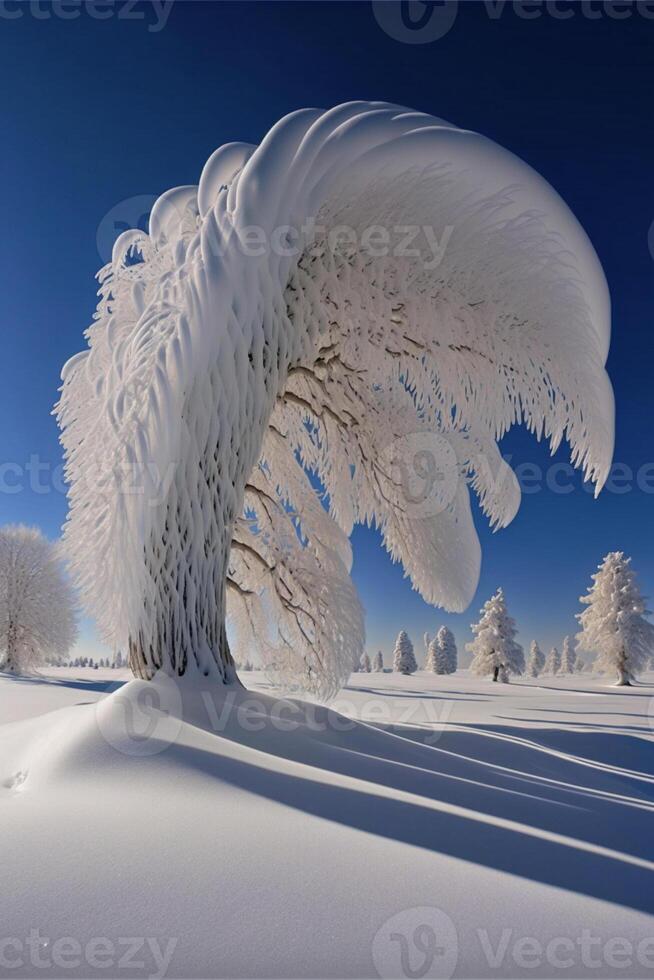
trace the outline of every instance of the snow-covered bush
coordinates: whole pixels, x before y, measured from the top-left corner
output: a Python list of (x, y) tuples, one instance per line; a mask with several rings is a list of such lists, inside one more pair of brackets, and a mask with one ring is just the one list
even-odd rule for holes
[(543, 670), (545, 663), (545, 658), (536, 640), (533, 640), (530, 646), (530, 650), (526, 668), (526, 674), (533, 678), (538, 677)]
[[(520, 488), (496, 443), (513, 424), (523, 424), (556, 447), (566, 437), (574, 460), (600, 488), (609, 470), (613, 441), (613, 399), (605, 368), (609, 334), (609, 293), (596, 255), (568, 208), (535, 172), (489, 140), (432, 117), (383, 103), (352, 102), (329, 110), (303, 109), (280, 120), (259, 146), (229, 143), (213, 152), (197, 184), (166, 191), (153, 206), (148, 231), (128, 230), (117, 239), (110, 262), (99, 273), (99, 305), (87, 335), (88, 348), (65, 364), (58, 410), (70, 489), (65, 544), (87, 606), (111, 644), (127, 651), (133, 672), (148, 679), (160, 668), (231, 682), (235, 677), (224, 616), (230, 619), (235, 654), (254, 649), (277, 681), (326, 698), (337, 690), (363, 652), (364, 616), (350, 577), (350, 535), (355, 523), (376, 523), (388, 550), (426, 601), (458, 612), (467, 606), (477, 587), (481, 555), (468, 495), (473, 490), (494, 527), (507, 526), (519, 508)], [(396, 228), (416, 228), (412, 247), (373, 248), (368, 232), (380, 226), (392, 237)], [(324, 485), (324, 499), (315, 494), (313, 474)], [(252, 227), (264, 244), (252, 248)]]
[(482, 676), (490, 675), (494, 681), (507, 680), (510, 674), (520, 675), (525, 671), (523, 648), (514, 640), (517, 633), (514, 621), (508, 613), (503, 591), (500, 587), (495, 594), (485, 603), (481, 611), (481, 619), (470, 627), (476, 638), (465, 647), (474, 655), (469, 669), (474, 674)]
[(561, 666), (561, 657), (557, 647), (552, 647), (547, 656), (542, 673), (549, 675), (555, 675), (559, 674)]
[(374, 658), (372, 670), (376, 672), (384, 672), (384, 663), (382, 651), (381, 650), (377, 652)]
[(370, 658), (366, 651), (361, 656), (359, 669), (362, 672), (370, 673), (372, 668)]
[(570, 636), (566, 635), (564, 638), (563, 643), (560, 666), (559, 673), (567, 675), (575, 672), (576, 659), (576, 652), (572, 644)]
[(402, 629), (398, 635), (393, 653), (393, 670), (405, 674), (413, 674), (417, 669), (417, 664), (415, 659), (413, 645), (407, 633)]
[(0, 669), (18, 673), (32, 672), (51, 658), (64, 657), (73, 645), (77, 636), (75, 603), (72, 591), (57, 556), (56, 548), (37, 529), (20, 525), (9, 525), (0, 529)]
[(654, 652), (654, 625), (644, 618), (648, 613), (645, 601), (636, 582), (630, 559), (621, 552), (608, 553), (592, 577), (593, 584), (579, 601), (588, 607), (577, 616), (582, 628), (577, 637), (579, 649), (596, 654), (594, 668), (606, 675), (616, 677), (616, 685), (629, 685), (636, 674), (646, 669)]
[(436, 636), (430, 643), (425, 669), (438, 674), (450, 674), (456, 671), (458, 663), (457, 649), (453, 634), (447, 627), (443, 626), (439, 630)]

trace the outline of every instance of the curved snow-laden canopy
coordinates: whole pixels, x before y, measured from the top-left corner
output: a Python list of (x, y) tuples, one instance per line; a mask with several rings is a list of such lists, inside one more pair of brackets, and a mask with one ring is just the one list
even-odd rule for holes
[[(150, 233), (127, 231), (115, 243), (112, 261), (100, 271), (100, 300), (86, 350), (65, 365), (59, 415), (71, 489), (65, 540), (88, 607), (116, 644), (129, 646), (134, 671), (148, 677), (158, 667), (231, 676), (223, 621), (225, 602), (240, 646), (258, 649), (277, 677), (297, 676), (304, 687), (322, 696), (335, 691), (361, 654), (364, 620), (350, 578), (349, 533), (356, 522), (378, 523), (388, 549), (426, 600), (457, 611), (468, 605), (477, 581), (481, 554), (470, 511), (471, 486), (492, 523), (507, 525), (520, 505), (518, 483), (500, 456), (496, 441), (514, 424), (523, 423), (556, 446), (567, 437), (574, 461), (599, 488), (607, 476), (613, 444), (613, 398), (604, 366), (610, 337), (607, 284), (592, 246), (565, 204), (532, 169), (487, 139), (424, 114), (387, 104), (358, 102), (292, 113), (274, 126), (259, 146), (227, 143), (208, 158), (197, 187), (178, 187), (160, 196), (150, 216)], [(328, 510), (317, 497), (309, 471), (322, 483)]]

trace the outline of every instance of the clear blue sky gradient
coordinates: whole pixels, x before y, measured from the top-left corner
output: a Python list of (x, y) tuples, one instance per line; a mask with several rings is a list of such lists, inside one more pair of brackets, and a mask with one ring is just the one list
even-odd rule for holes
[[(56, 468), (61, 461), (53, 409), (62, 362), (83, 346), (82, 334), (95, 307), (95, 273), (107, 255), (98, 255), (98, 228), (103, 251), (124, 222), (137, 222), (152, 198), (173, 185), (196, 183), (204, 161), (216, 146), (231, 139), (257, 142), (280, 116), (300, 106), (328, 106), (355, 98), (388, 100), (426, 111), (488, 135), (526, 159), (553, 184), (583, 223), (605, 267), (614, 303), (612, 347), (608, 366), (617, 398), (616, 460), (635, 471), (653, 460), (654, 386), (652, 382), (654, 269), (647, 238), (654, 215), (654, 146), (651, 95), (654, 72), (654, 22), (634, 13), (625, 19), (582, 17), (521, 19), (507, 2), (501, 16), (492, 18), (482, 4), (462, 3), (449, 34), (430, 44), (402, 44), (382, 32), (368, 3), (175, 3), (163, 31), (148, 30), (154, 19), (146, 3), (143, 21), (120, 18), (118, 1), (110, 18), (96, 21), (81, 6), (75, 19), (37, 18), (26, 5), (15, 19), (0, 18), (0, 72), (3, 84), (1, 178), (4, 230), (0, 245), (2, 308), (1, 463), (0, 522), (35, 523), (54, 539), (67, 511)], [(369, 649), (389, 652), (399, 628), (405, 627), (420, 648), (422, 633), (447, 622), (461, 644), (469, 639), (469, 624), (483, 600), (501, 583), (525, 644), (534, 636), (546, 647), (574, 630), (577, 599), (602, 555), (618, 547), (632, 555), (646, 592), (654, 592), (654, 466), (649, 472), (649, 487), (593, 498), (576, 479), (571, 493), (558, 494), (546, 489), (526, 495), (511, 527), (494, 535), (477, 514), (484, 555), (481, 582), (472, 606), (463, 615), (446, 615), (425, 605), (381, 550), (375, 533), (356, 529), (354, 576), (366, 608)], [(548, 450), (522, 432), (512, 432), (503, 444), (513, 460), (548, 465)], [(92, 624), (85, 622), (82, 645), (97, 647)], [(48, 469), (30, 476), (25, 470), (32, 457)], [(144, 202), (120, 203), (144, 194)]]

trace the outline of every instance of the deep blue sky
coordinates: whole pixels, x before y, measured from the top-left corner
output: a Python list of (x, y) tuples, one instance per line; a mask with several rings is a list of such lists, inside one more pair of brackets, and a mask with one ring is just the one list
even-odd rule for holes
[[(17, 475), (33, 455), (53, 472), (60, 462), (56, 426), (50, 415), (62, 362), (82, 347), (82, 333), (94, 309), (99, 225), (101, 249), (106, 249), (115, 222), (135, 223), (154, 196), (174, 185), (196, 183), (204, 161), (217, 144), (236, 139), (257, 142), (281, 115), (301, 106), (328, 106), (355, 98), (392, 101), (430, 112), (492, 137), (528, 161), (553, 184), (583, 223), (605, 267), (614, 304), (610, 373), (617, 397), (616, 460), (635, 470), (654, 459), (651, 311), (654, 305), (654, 265), (647, 238), (654, 215), (654, 128), (650, 103), (654, 77), (654, 23), (628, 4), (609, 6), (625, 18), (608, 17), (604, 3), (559, 3), (556, 9), (573, 16), (520, 18), (511, 4), (461, 3), (449, 33), (432, 43), (406, 44), (388, 36), (378, 25), (370, 3), (174, 3), (163, 30), (153, 31), (158, 16), (149, 2), (136, 9), (144, 19), (127, 19), (124, 0), (116, 0), (109, 19), (93, 20), (84, 4), (19, 4), (7, 1), (0, 12), (0, 75), (3, 93), (0, 177), (4, 231), (0, 244), (3, 345), (0, 415), (3, 421), (0, 521), (38, 523), (53, 538), (65, 517), (66, 499), (58, 489), (29, 489), (29, 474)], [(526, 496), (512, 527), (492, 536), (479, 519), (484, 555), (481, 584), (471, 608), (460, 617), (427, 608), (381, 551), (372, 531), (355, 531), (355, 578), (367, 610), (369, 648), (390, 651), (398, 628), (406, 627), (418, 645), (423, 632), (447, 621), (461, 642), (469, 639), (468, 624), (485, 597), (502, 583), (526, 644), (535, 635), (545, 647), (573, 629), (578, 597), (603, 553), (619, 547), (632, 555), (646, 592), (654, 592), (653, 494), (639, 489), (592, 498), (577, 481), (574, 493), (562, 495), (545, 490)], [(504, 441), (514, 461), (548, 464), (547, 450), (519, 432)], [(57, 481), (45, 473), (31, 478), (51, 487)], [(85, 625), (83, 644), (94, 645), (92, 626)], [(142, 194), (144, 202), (120, 203)], [(648, 481), (654, 492), (654, 466)]]

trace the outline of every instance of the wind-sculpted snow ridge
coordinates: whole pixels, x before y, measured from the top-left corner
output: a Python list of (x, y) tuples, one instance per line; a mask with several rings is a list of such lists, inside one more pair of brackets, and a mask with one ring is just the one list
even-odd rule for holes
[[(112, 261), (99, 272), (100, 300), (86, 349), (65, 365), (58, 412), (71, 487), (65, 538), (72, 566), (89, 608), (113, 643), (129, 648), (134, 673), (148, 678), (159, 668), (234, 678), (224, 625), (226, 607), (241, 654), (259, 650), (275, 676), (324, 698), (336, 691), (362, 652), (363, 616), (349, 574), (351, 555), (347, 538), (356, 522), (377, 523), (388, 549), (426, 600), (457, 611), (466, 607), (476, 587), (481, 553), (470, 513), (469, 485), (494, 525), (509, 524), (519, 506), (519, 489), (495, 442), (517, 422), (556, 445), (567, 437), (574, 461), (599, 488), (607, 476), (613, 444), (613, 398), (604, 367), (609, 341), (609, 299), (602, 270), (586, 236), (559, 197), (527, 166), (486, 139), (426, 115), (384, 103), (360, 103), (294, 112), (275, 125), (258, 147), (227, 143), (210, 156), (197, 185), (163, 193), (152, 210), (149, 234), (128, 230), (115, 243)], [(417, 505), (395, 463), (418, 454), (449, 487), (427, 506)], [(314, 490), (315, 476), (324, 486), (328, 512)]]

